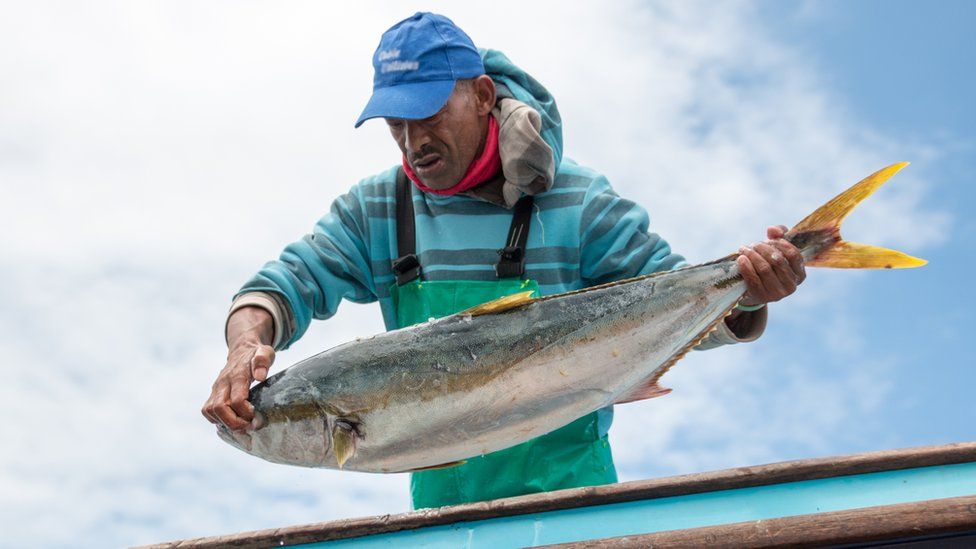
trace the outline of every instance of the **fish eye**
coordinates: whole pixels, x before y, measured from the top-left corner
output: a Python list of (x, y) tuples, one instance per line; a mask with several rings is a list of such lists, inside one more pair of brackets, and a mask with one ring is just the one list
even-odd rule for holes
[(342, 417), (337, 417), (334, 421), (334, 427), (348, 431), (361, 437), (361, 432), (360, 423), (352, 418)]

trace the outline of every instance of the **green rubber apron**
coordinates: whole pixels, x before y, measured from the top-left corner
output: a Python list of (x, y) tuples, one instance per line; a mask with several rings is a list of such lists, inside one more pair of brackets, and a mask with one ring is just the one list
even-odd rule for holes
[[(412, 473), (411, 495), (414, 509), (459, 504), (575, 487), (614, 483), (617, 479), (606, 434), (601, 437), (597, 411), (550, 433), (513, 447), (486, 455), (472, 457), (460, 466)], [(391, 288), (398, 324), (401, 328), (452, 314), (510, 294), (532, 290), (539, 294), (537, 281), (523, 279), (525, 244), (531, 219), (532, 197), (524, 197), (516, 204), (507, 246), (499, 251), (501, 258), (496, 267), (497, 281), (422, 281), (420, 263), (415, 253), (415, 229), (410, 184), (400, 171), (397, 180), (397, 230), (399, 258), (393, 262), (397, 281)]]

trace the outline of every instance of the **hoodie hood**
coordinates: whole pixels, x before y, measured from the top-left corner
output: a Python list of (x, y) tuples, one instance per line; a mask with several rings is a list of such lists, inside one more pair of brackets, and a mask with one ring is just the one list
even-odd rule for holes
[(540, 114), (541, 128), (539, 133), (552, 150), (555, 166), (560, 166), (563, 148), (561, 118), (554, 98), (546, 88), (530, 75), (515, 65), (500, 51), (489, 49), (479, 49), (485, 68), (486, 73), (495, 82), (499, 98), (512, 98), (528, 105)]

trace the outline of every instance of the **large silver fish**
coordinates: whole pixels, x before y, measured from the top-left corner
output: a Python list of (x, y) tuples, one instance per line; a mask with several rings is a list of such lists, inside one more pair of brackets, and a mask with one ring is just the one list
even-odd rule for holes
[[(519, 293), (451, 316), (338, 346), (298, 363), (252, 388), (250, 394), (260, 426), (255, 431), (235, 432), (222, 428), (218, 432), (225, 441), (251, 454), (276, 463), (371, 472), (403, 472), (455, 465), (470, 457), (504, 449), (557, 429), (588, 413), (611, 404), (653, 397), (668, 393), (656, 383), (671, 366), (708, 335), (733, 309), (746, 290), (733, 254), (709, 263), (635, 278), (573, 292), (538, 298)], [(788, 232), (786, 238), (800, 249), (806, 265), (848, 268), (897, 268), (921, 266), (926, 262), (895, 251), (842, 241), (839, 231), (841, 220), (862, 200), (908, 163), (899, 163), (875, 172), (814, 212)]]

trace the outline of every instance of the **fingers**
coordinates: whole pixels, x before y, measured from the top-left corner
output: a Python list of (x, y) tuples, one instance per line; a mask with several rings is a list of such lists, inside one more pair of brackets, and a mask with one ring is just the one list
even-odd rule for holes
[(216, 390), (214, 390), (211, 395), (205, 403), (201, 411), (205, 418), (212, 423), (219, 423), (219, 421), (215, 415), (212, 410), (212, 404)]
[(267, 377), (268, 371), (274, 360), (275, 354), (273, 347), (266, 345), (262, 345), (257, 348), (251, 361), (251, 370), (253, 378), (258, 381), (264, 381)]
[(216, 408), (216, 414), (220, 422), (232, 430), (245, 430), (249, 425), (251, 423), (240, 418), (230, 406), (225, 403), (223, 404), (219, 404)]
[(270, 367), (273, 362), (275, 353), (272, 347), (265, 345), (258, 345), (254, 347), (243, 347), (231, 352), (227, 364), (216, 380), (210, 397), (204, 405), (202, 413), (211, 423), (222, 424), (233, 430), (243, 430), (250, 426), (253, 428), (261, 422), (256, 419), (253, 405), (248, 401), (250, 386), (255, 379), (262, 380), (266, 379)]
[(788, 291), (777, 271), (782, 268), (781, 263), (787, 260), (778, 252), (774, 252), (774, 248), (765, 243), (757, 243), (750, 247), (743, 247), (740, 251), (749, 261), (758, 279), (758, 283), (754, 285), (749, 285), (750, 280), (746, 279), (748, 289), (747, 293), (758, 302), (766, 302), (775, 301), (792, 292), (792, 290)]
[(785, 236), (788, 231), (788, 227), (781, 225), (775, 226), (769, 226), (767, 229), (767, 238), (771, 240), (781, 239)]
[(769, 226), (766, 231), (771, 240), (740, 248), (740, 256), (737, 261), (743, 278), (747, 285), (746, 298), (751, 302), (766, 303), (780, 300), (793, 293), (806, 276), (802, 255), (795, 246), (783, 238), (787, 231), (786, 226)]
[(229, 405), (230, 397), (230, 385), (222, 378), (218, 378), (211, 395), (204, 407), (203, 413), (212, 423), (220, 423), (234, 430), (240, 430), (246, 428), (250, 422), (240, 418)]
[(740, 248), (740, 255), (737, 259), (739, 270), (747, 286), (746, 296), (757, 303), (764, 303), (760, 297), (767, 293), (760, 276), (756, 271), (752, 261), (748, 255), (749, 251), (747, 247)]
[(797, 286), (804, 281), (806, 277), (805, 268), (803, 258), (798, 248), (786, 240), (780, 239), (769, 242), (769, 244), (777, 248), (783, 255), (787, 261), (794, 277)]
[[(254, 416), (253, 411), (253, 407), (248, 400), (250, 384), (252, 380), (248, 371), (248, 375), (239, 374), (231, 378), (231, 384), (229, 394), (229, 408), (237, 415), (232, 419), (244, 421), (245, 425), (249, 425)], [(232, 425), (227, 424), (229, 428)]]
[(786, 255), (784, 244), (788, 246), (790, 244), (783, 240), (761, 243), (755, 247), (757, 250), (771, 266), (773, 274), (777, 277), (781, 287), (785, 293), (777, 296), (780, 299), (791, 294), (796, 290), (797, 284), (797, 278), (793, 271), (792, 265)]

